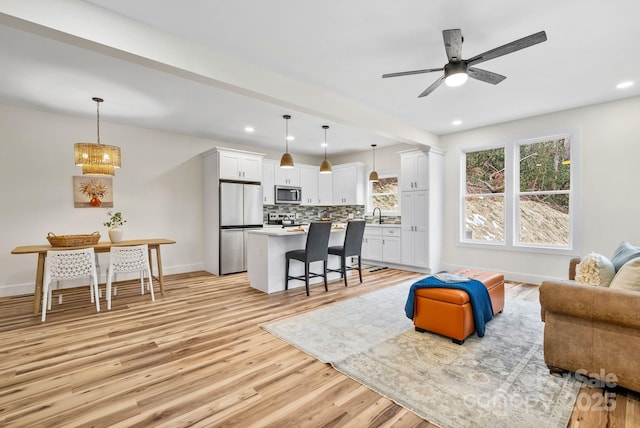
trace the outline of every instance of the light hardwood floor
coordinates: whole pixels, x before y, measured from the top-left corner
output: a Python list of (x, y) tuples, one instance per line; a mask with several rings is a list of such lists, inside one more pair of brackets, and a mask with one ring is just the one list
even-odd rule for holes
[[(312, 286), (310, 298), (306, 296), (303, 288), (267, 295), (250, 288), (246, 273), (217, 277), (204, 272), (167, 276), (164, 297), (157, 292), (154, 304), (148, 295), (140, 296), (138, 282), (120, 282), (111, 312), (107, 312), (104, 300), (100, 314), (90, 305), (88, 288), (65, 290), (62, 306), (56, 299), (45, 323), (31, 315), (32, 296), (0, 298), (0, 427), (85, 427), (212, 426), (407, 427), (434, 427), (428, 422), (262, 330), (260, 324), (405, 281), (420, 278), (423, 274), (385, 269), (374, 272), (365, 272), (363, 285), (353, 278), (346, 289), (341, 281), (330, 282), (328, 292), (321, 286)], [(626, 391), (616, 391), (616, 410), (611, 412), (574, 412), (570, 427), (640, 426), (640, 402), (637, 394)], [(507, 295), (512, 298), (538, 301), (538, 287), (525, 284), (508, 284)], [(597, 390), (588, 391), (589, 395), (603, 393)]]

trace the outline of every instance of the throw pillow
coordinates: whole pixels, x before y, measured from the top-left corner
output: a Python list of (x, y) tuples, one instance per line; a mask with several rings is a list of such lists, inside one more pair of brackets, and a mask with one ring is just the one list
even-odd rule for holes
[(581, 259), (580, 263), (576, 267), (576, 273), (575, 280), (582, 284), (606, 287), (608, 287), (615, 274), (614, 266), (611, 261), (602, 255), (595, 253), (591, 253)]
[(631, 260), (635, 258), (640, 257), (640, 249), (633, 246), (627, 241), (623, 241), (616, 250), (613, 255), (612, 260), (616, 272), (626, 263)]
[(615, 276), (609, 288), (624, 289), (634, 291), (640, 291), (640, 258), (635, 258), (624, 264)]

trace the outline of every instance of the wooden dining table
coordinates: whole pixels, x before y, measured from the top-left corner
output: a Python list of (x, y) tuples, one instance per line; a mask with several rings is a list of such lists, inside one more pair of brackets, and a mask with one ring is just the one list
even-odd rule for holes
[[(154, 239), (141, 239), (121, 241), (117, 243), (107, 242), (101, 242), (91, 245), (86, 245), (74, 247), (53, 247), (49, 245), (40, 245), (20, 246), (13, 249), (10, 254), (38, 254), (33, 307), (33, 316), (39, 315), (42, 296), (42, 292), (45, 260), (47, 255), (47, 251), (54, 250), (68, 250), (93, 247), (96, 253), (100, 253), (109, 252), (112, 246), (131, 246), (147, 244), (149, 249), (149, 259), (152, 260), (152, 250), (155, 250), (157, 267), (157, 279), (159, 283), (161, 294), (164, 294), (164, 289), (162, 267), (160, 245), (171, 244), (175, 244), (174, 240), (153, 238)], [(153, 277), (153, 267), (150, 266), (152, 273)]]

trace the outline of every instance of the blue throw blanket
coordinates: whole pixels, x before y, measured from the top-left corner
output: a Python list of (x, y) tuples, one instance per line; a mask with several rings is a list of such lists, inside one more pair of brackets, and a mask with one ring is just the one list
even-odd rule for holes
[(405, 307), (405, 314), (409, 319), (413, 319), (415, 290), (419, 288), (450, 288), (464, 290), (469, 296), (477, 334), (479, 337), (483, 337), (485, 333), (485, 324), (493, 318), (493, 310), (491, 301), (488, 290), (482, 282), (473, 279), (468, 282), (452, 283), (443, 282), (432, 276), (429, 276), (417, 282), (412, 285), (408, 295)]

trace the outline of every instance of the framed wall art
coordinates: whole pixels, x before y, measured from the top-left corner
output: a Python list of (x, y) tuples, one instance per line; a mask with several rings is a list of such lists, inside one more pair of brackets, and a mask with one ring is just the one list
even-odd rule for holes
[(80, 176), (73, 176), (74, 208), (108, 208), (113, 207), (113, 188), (112, 177)]

